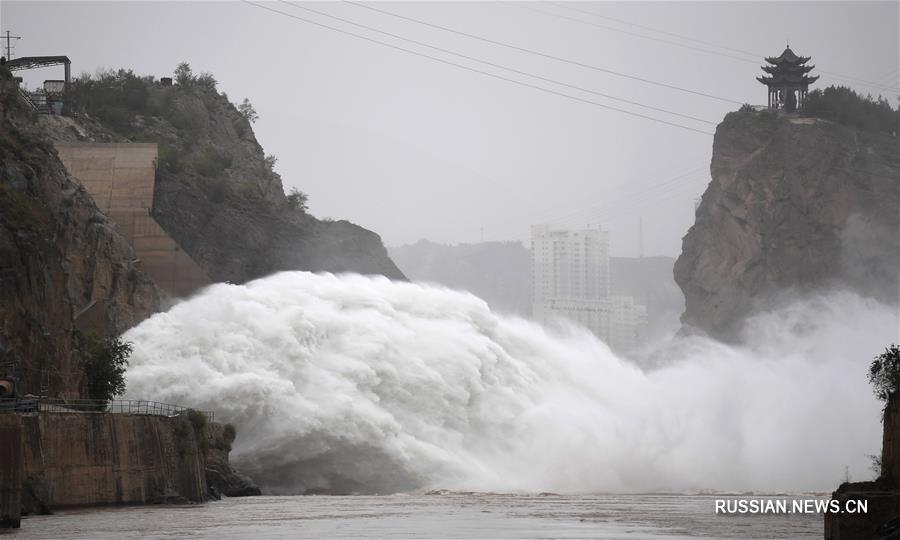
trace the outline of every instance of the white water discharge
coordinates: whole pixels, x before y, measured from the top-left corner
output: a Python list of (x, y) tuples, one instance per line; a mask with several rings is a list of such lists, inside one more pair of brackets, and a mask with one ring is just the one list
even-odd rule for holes
[(699, 338), (680, 338), (659, 347), (655, 354), (662, 365), (648, 372), (617, 356), (591, 334), (573, 328), (561, 331), (492, 313), (482, 299), (447, 289), (372, 277), (284, 272), (243, 285), (218, 284), (142, 323), (124, 336), (136, 346), (128, 374), (129, 396), (183, 404), (216, 411), (217, 420), (235, 424), (238, 434), (233, 455), (240, 467), (271, 493), (336, 492), (380, 493), (437, 488), (477, 490), (579, 492), (669, 490), (829, 490), (842, 480), (847, 465), (854, 480), (871, 478), (868, 455), (880, 451), (880, 407), (864, 378), (870, 359), (898, 336), (896, 310), (843, 292), (804, 301), (752, 321), (747, 334), (752, 345), (738, 348)]

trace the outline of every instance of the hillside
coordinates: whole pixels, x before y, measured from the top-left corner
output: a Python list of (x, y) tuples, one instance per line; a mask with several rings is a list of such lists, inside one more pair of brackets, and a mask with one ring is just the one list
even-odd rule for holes
[(71, 109), (74, 118), (46, 117), (42, 121), (48, 136), (58, 141), (156, 142), (160, 147), (152, 215), (214, 281), (242, 282), (281, 270), (299, 270), (381, 274), (398, 279), (405, 278), (389, 258), (377, 234), (346, 221), (318, 220), (306, 211), (306, 196), (300, 192), (285, 195), (280, 176), (274, 171), (276, 157), (265, 155), (251, 128), (256, 113), (245, 106), (241, 112), (217, 87), (210, 74), (194, 75), (185, 63), (176, 70), (175, 85), (122, 70), (78, 78), (73, 84)]
[(712, 178), (696, 213), (696, 221), (683, 240), (683, 250), (675, 265), (675, 278), (685, 295), (687, 308), (682, 318), (683, 325), (730, 341), (738, 338), (744, 317), (783, 298), (788, 290), (802, 295), (830, 288), (844, 288), (896, 305), (898, 301), (900, 206), (900, 175), (897, 137), (883, 130), (857, 128), (845, 113), (832, 111), (843, 123), (818, 118), (744, 110), (729, 114), (716, 130), (711, 167)]

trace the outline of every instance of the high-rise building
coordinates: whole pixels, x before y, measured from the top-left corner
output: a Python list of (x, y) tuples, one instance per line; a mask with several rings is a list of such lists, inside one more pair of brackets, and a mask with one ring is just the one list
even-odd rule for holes
[(532, 297), (533, 315), (536, 320), (546, 322), (559, 318), (564, 318), (585, 326), (616, 350), (626, 350), (638, 344), (646, 328), (647, 313), (645, 307), (635, 304), (632, 297), (610, 296), (609, 233), (598, 229), (569, 230), (551, 229), (549, 225), (533, 225), (531, 232), (532, 270)]
[(532, 262), (533, 303), (538, 304), (555, 299), (599, 300), (609, 296), (609, 239), (608, 232), (597, 229), (573, 230), (553, 230), (547, 225), (533, 225), (531, 238)]

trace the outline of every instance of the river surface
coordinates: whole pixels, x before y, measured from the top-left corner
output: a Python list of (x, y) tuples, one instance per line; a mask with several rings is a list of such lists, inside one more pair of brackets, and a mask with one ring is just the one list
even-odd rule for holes
[(680, 539), (689, 538), (756, 539), (821, 539), (824, 519), (817, 514), (724, 516), (715, 514), (715, 500), (722, 496), (690, 495), (602, 495), (579, 496), (443, 493), (419, 495), (362, 496), (270, 496), (227, 499), (202, 505), (108, 508), (62, 511), (50, 516), (24, 517), (21, 529), (5, 537), (26, 539), (222, 538), (380, 539), (389, 538), (468, 539)]

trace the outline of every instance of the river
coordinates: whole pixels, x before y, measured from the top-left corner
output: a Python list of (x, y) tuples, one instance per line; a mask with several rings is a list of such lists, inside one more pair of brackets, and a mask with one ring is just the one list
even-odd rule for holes
[(714, 500), (722, 496), (668, 494), (563, 496), (550, 494), (522, 495), (471, 493), (431, 494), (375, 496), (271, 496), (227, 499), (202, 505), (123, 507), (62, 511), (50, 516), (32, 516), (23, 519), (22, 528), (9, 536), (18, 539), (228, 538), (369, 539), (397, 538), (462, 539), (669, 539), (702, 538), (741, 539), (820, 539), (824, 523), (821, 515), (811, 514), (716, 516)]

